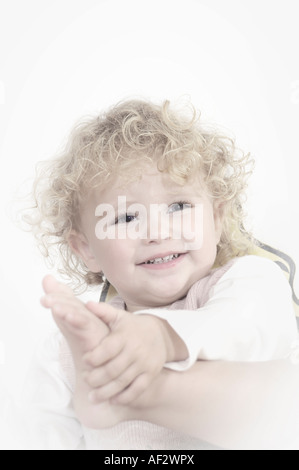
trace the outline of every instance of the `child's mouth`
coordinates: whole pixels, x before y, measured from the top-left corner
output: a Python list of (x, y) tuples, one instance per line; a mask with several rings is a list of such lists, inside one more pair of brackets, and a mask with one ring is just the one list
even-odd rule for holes
[(187, 253), (173, 253), (164, 256), (160, 256), (150, 259), (146, 260), (146, 261), (139, 264), (139, 266), (156, 269), (163, 268), (169, 268), (174, 266), (183, 259), (186, 254)]
[(169, 255), (162, 258), (161, 257), (152, 259), (147, 261), (144, 263), (141, 264), (157, 264), (166, 263), (178, 258), (179, 256), (180, 258), (181, 254), (171, 254), (173, 255)]

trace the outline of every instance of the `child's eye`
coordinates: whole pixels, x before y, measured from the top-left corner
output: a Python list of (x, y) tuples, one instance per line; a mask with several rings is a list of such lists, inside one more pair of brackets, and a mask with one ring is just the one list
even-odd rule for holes
[(136, 219), (137, 218), (137, 214), (126, 214), (128, 213), (121, 215), (116, 218), (115, 220), (115, 224), (129, 223)]
[(192, 206), (192, 204), (188, 202), (183, 202), (184, 201), (180, 202), (176, 202), (170, 205), (168, 211), (169, 213), (173, 213), (179, 211), (181, 211), (185, 209), (190, 209)]

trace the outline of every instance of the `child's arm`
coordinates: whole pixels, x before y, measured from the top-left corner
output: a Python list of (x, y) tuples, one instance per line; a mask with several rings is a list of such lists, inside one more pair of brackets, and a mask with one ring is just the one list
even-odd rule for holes
[[(118, 422), (133, 419), (147, 420), (160, 425), (184, 432), (222, 447), (266, 446), (280, 436), (279, 427), (273, 425), (273, 410), (277, 410), (277, 403), (281, 403), (283, 407), (275, 421), (289, 424), (292, 407), (295, 407), (299, 392), (298, 370), (285, 363), (243, 365), (238, 364), (209, 362), (198, 362), (189, 370), (183, 373), (164, 370), (149, 384), (145, 392), (134, 402), (134, 406), (114, 406), (104, 403), (100, 405), (92, 404), (84, 391), (78, 395), (80, 402), (76, 409), (82, 423), (88, 427), (99, 428), (108, 427)], [(85, 314), (81, 305), (68, 298), (68, 292), (66, 304), (68, 310), (69, 300), (72, 310)], [(253, 427), (259, 426), (259, 432), (253, 431)], [(101, 321), (94, 316), (93, 320)], [(282, 389), (276, 386), (281, 383)], [(102, 339), (104, 333), (100, 333)]]
[[(180, 373), (163, 369), (132, 406), (120, 406), (103, 403), (99, 405), (90, 402), (84, 390), (75, 395), (76, 409), (78, 417), (82, 423), (88, 427), (97, 428), (109, 427), (119, 422), (135, 419), (148, 421), (175, 430), (186, 433), (218, 446), (228, 448), (253, 448), (282, 447), (280, 439), (288, 437), (288, 430), (295, 435), (299, 421), (298, 399), (299, 391), (299, 370), (286, 362), (261, 364), (243, 364), (219, 362), (197, 362), (190, 370)], [(68, 291), (65, 297), (61, 291), (56, 299), (64, 300), (68, 311), (70, 305), (73, 312), (80, 311), (80, 317), (86, 313), (81, 304), (76, 303)], [(101, 336), (103, 335), (101, 322), (99, 323)], [(54, 288), (59, 290), (63, 287), (54, 285)], [(97, 323), (93, 323), (93, 333)], [(93, 321), (101, 321), (94, 317)]]
[(99, 304), (92, 302), (88, 302), (86, 307), (109, 326), (110, 332), (93, 351), (85, 355), (84, 359), (88, 369), (85, 375), (86, 380), (90, 386), (94, 390), (90, 397), (93, 402), (102, 402), (113, 398), (114, 403), (126, 405), (136, 399), (149, 385), (160, 372), (167, 362), (178, 361), (186, 359), (188, 354), (185, 344), (165, 320), (152, 316), (143, 315), (139, 316), (118, 309), (106, 304)]
[(180, 373), (165, 369), (154, 379), (142, 395), (129, 406), (119, 406), (106, 403), (107, 413), (104, 418), (97, 405), (86, 400), (78, 418), (85, 426), (97, 429), (111, 426), (119, 422), (135, 420), (147, 421), (194, 437), (223, 449), (280, 449), (289, 448), (299, 450), (299, 367), (286, 361), (259, 363), (197, 362), (190, 370)]
[(118, 404), (127, 404), (138, 397), (149, 385), (160, 372), (167, 361), (182, 360), (188, 356), (184, 343), (168, 324), (165, 320), (147, 315), (139, 316), (120, 310), (106, 304), (98, 304), (90, 302), (88, 306), (92, 314), (86, 307), (73, 293), (68, 287), (58, 282), (52, 276), (48, 276), (44, 279), (43, 286), (46, 294), (42, 299), (42, 305), (52, 310), (53, 317), (68, 343), (73, 357), (76, 375), (76, 386), (74, 403), (78, 414), (88, 415), (91, 403), (88, 398), (99, 404), (97, 411), (101, 411), (104, 423), (108, 414), (113, 423), (114, 418), (102, 403), (116, 396)]
[[(289, 353), (292, 342), (297, 338), (297, 328), (293, 308), (290, 288), (280, 268), (270, 261), (255, 257), (246, 257), (238, 260), (213, 289), (209, 300), (205, 306), (197, 310), (179, 310), (157, 309), (136, 312), (140, 315), (129, 315), (123, 311), (122, 317), (128, 329), (119, 329), (119, 342), (122, 346), (122, 355), (127, 342), (128, 349), (137, 342), (133, 332), (132, 344), (128, 335), (136, 330), (140, 332), (140, 360), (144, 357), (144, 366), (140, 365), (140, 370), (146, 372), (151, 360), (155, 361), (160, 349), (156, 347), (153, 354), (150, 347), (146, 348), (149, 333), (157, 328), (163, 328), (168, 349), (173, 353), (167, 356), (167, 367), (179, 371), (187, 370), (198, 360), (219, 360), (255, 362), (283, 359)], [(92, 395), (95, 402), (112, 398), (106, 392), (113, 389), (108, 385), (107, 374), (103, 383), (104, 346), (105, 342), (90, 355), (90, 367), (94, 369), (88, 378), (90, 386), (95, 389)], [(135, 399), (142, 390), (139, 379), (135, 384), (138, 388), (126, 390), (113, 401), (125, 405)], [(109, 322), (109, 306), (89, 303), (87, 307), (106, 322)], [(143, 387), (148, 386), (149, 380), (153, 380), (154, 374), (147, 374), (148, 381), (144, 380)], [(116, 384), (120, 387), (118, 377), (113, 376), (112, 387)], [(150, 316), (156, 319), (157, 325), (153, 320), (151, 328)], [(133, 360), (133, 349), (129, 357)], [(112, 368), (112, 362), (105, 367)], [(159, 364), (161, 369), (162, 360)]]
[(174, 370), (187, 370), (198, 360), (217, 360), (255, 362), (277, 360), (285, 358), (290, 351), (290, 346), (296, 339), (298, 334), (290, 286), (280, 267), (270, 260), (255, 256), (248, 256), (237, 259), (234, 264), (210, 290), (208, 301), (200, 309), (180, 310), (154, 309), (135, 312), (139, 314), (150, 314), (167, 320), (169, 324), (185, 343), (188, 349), (188, 360), (167, 365)]
[(289, 361), (250, 364), (222, 362), (198, 362), (188, 371), (181, 373), (165, 370), (160, 374), (146, 391), (129, 410), (127, 419), (143, 420), (191, 435), (197, 438), (226, 449), (278, 449), (290, 446), (299, 450), (299, 366), (292, 365)]

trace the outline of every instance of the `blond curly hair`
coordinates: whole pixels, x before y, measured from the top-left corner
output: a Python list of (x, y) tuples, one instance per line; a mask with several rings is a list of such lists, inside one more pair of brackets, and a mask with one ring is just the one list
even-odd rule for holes
[(60, 255), (61, 265), (60, 272), (72, 279), (77, 287), (103, 283), (102, 273), (90, 273), (82, 260), (73, 252), (69, 244), (69, 236), (73, 230), (80, 231), (79, 217), (80, 207), (91, 189), (108, 185), (119, 174), (128, 182), (140, 178), (146, 165), (154, 163), (160, 172), (166, 172), (178, 183), (184, 185), (195, 175), (199, 174), (213, 200), (220, 199), (223, 203), (224, 218), (221, 239), (217, 249), (216, 265), (222, 265), (232, 258), (249, 254), (253, 244), (253, 239), (250, 233), (244, 229), (244, 211), (245, 191), (248, 176), (251, 172), (252, 158), (236, 148), (234, 140), (213, 128), (204, 127), (201, 122), (201, 117), (190, 103), (180, 110), (173, 109), (168, 100), (159, 105), (143, 100), (129, 100), (117, 104), (101, 115), (83, 120), (74, 128), (62, 153), (54, 159), (39, 164), (33, 191), (34, 205), (25, 217), (35, 235), (43, 255), (53, 263), (57, 260), (57, 248)]

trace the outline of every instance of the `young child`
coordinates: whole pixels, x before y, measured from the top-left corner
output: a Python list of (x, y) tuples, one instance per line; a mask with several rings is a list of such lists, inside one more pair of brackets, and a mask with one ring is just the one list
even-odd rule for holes
[(74, 130), (62, 155), (46, 164), (37, 180), (35, 190), (37, 215), (31, 221), (44, 253), (49, 257), (51, 247), (58, 247), (65, 273), (82, 284), (101, 286), (105, 277), (118, 293), (108, 304), (89, 302), (85, 305), (75, 296), (72, 290), (50, 277), (45, 278), (43, 306), (50, 309), (61, 332), (48, 346), (48, 365), (44, 355), (40, 363), (40, 373), (51, 378), (46, 394), (38, 397), (48, 417), (55, 412), (56, 424), (51, 423), (67, 446), (76, 447), (83, 437), (87, 449), (207, 449), (208, 434), (195, 435), (189, 428), (167, 418), (162, 423), (148, 412), (141, 412), (150, 401), (151, 389), (169, 370), (181, 374), (181, 382), (199, 361), (237, 361), (252, 362), (277, 360), (289, 357), (292, 343), (298, 338), (290, 288), (280, 268), (271, 261), (250, 255), (254, 241), (244, 228), (243, 200), (250, 158), (238, 152), (232, 140), (211, 129), (204, 129), (194, 110), (192, 116), (172, 109), (167, 101), (160, 106), (144, 101), (127, 101), (117, 105), (102, 115), (79, 124)]

